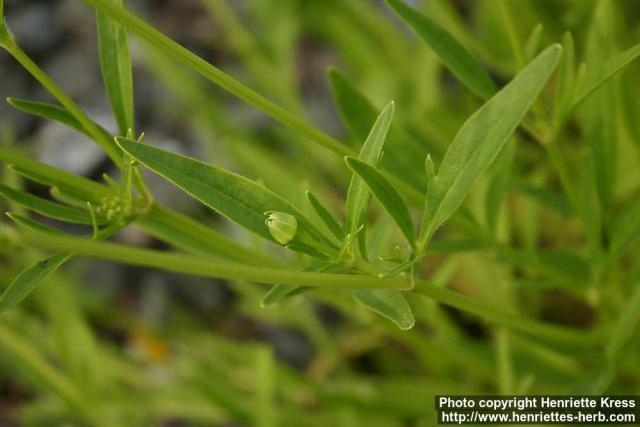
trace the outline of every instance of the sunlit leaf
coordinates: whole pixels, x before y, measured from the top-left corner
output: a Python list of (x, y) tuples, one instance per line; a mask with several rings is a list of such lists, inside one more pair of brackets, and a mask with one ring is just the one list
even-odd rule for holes
[(409, 6), (401, 0), (387, 0), (388, 3), (399, 16), (429, 45), (442, 61), (469, 89), (482, 98), (489, 98), (495, 93), (496, 89), (494, 84), (484, 69), (462, 44), (461, 44), (450, 34), (436, 23), (420, 12)]
[(393, 290), (360, 290), (352, 292), (354, 299), (365, 306), (369, 309), (390, 320), (396, 324), (402, 330), (407, 330), (412, 328), (415, 324), (415, 320), (411, 309), (402, 292)]
[(9, 286), (0, 298), (0, 312), (16, 305), (29, 295), (40, 283), (44, 278), (56, 270), (70, 258), (70, 254), (58, 253), (37, 262), (20, 273), (16, 278)]
[(73, 223), (87, 224), (91, 224), (92, 220), (89, 212), (72, 207), (67, 206), (38, 197), (0, 184), (0, 196), (4, 197), (29, 209), (51, 218)]
[(311, 224), (296, 208), (276, 194), (248, 179), (241, 176), (193, 159), (123, 138), (118, 138), (118, 144), (133, 158), (173, 183), (198, 200), (233, 221), (270, 241), (275, 241), (264, 221), (266, 212), (275, 211), (282, 212), (296, 217), (298, 224), (297, 232), (291, 243), (314, 247), (322, 252), (335, 250), (333, 244), (316, 229)]
[(373, 167), (363, 162), (347, 156), (346, 161), (348, 166), (364, 181), (378, 201), (383, 205), (386, 210), (394, 220), (412, 246), (415, 245), (416, 234), (414, 224), (408, 209), (404, 201), (392, 185), (388, 182), (384, 176)]
[(426, 206), (427, 211), (424, 217), (421, 232), (422, 243), (428, 240), (434, 231), (450, 217), (462, 203), (473, 185), (479, 177), (493, 161), (499, 153), (543, 88), (556, 66), (562, 50), (558, 44), (545, 50), (496, 95), (487, 102), (467, 120), (450, 145), (432, 182)]
[[(359, 228), (364, 222), (370, 196), (369, 190), (360, 177), (354, 173), (350, 183), (347, 197), (346, 212), (346, 226), (347, 232), (353, 236)], [(359, 159), (364, 162), (372, 165), (376, 165), (380, 159), (387, 134), (393, 117), (394, 109), (394, 104), (390, 102), (380, 114), (373, 126), (359, 154)]]
[[(121, 135), (126, 135), (128, 129), (134, 129), (133, 87), (131, 61), (126, 30), (119, 24), (97, 11), (97, 22), (98, 42), (100, 62), (104, 83)], [(122, 6), (122, 0), (111, 0), (115, 5)]]

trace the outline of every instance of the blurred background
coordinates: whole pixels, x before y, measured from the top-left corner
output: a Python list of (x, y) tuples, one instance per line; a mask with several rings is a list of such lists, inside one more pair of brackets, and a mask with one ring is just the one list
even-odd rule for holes
[[(549, 393), (587, 392), (603, 378), (598, 359), (571, 349), (550, 347), (527, 337), (514, 337), (514, 378), (500, 378), (498, 331), (476, 319), (421, 298), (411, 301), (419, 321), (413, 331), (403, 332), (343, 298), (321, 293), (294, 298), (274, 307), (259, 308), (266, 288), (253, 284), (210, 280), (92, 260), (75, 260), (48, 280), (19, 307), (1, 316), (0, 343), (15, 351), (0, 351), (0, 426), (126, 425), (131, 426), (432, 426), (433, 396), (439, 393)], [(441, 156), (463, 121), (481, 104), (443, 68), (428, 48), (400, 23), (383, 2), (374, 0), (130, 0), (124, 4), (166, 34), (262, 94), (306, 118), (326, 132), (350, 141), (333, 101), (326, 69), (339, 68), (379, 108), (394, 98), (398, 112), (397, 119), (423, 155)], [(134, 68), (136, 128), (153, 145), (196, 157), (261, 181), (271, 189), (304, 203), (304, 189), (312, 189), (340, 212), (350, 175), (339, 159), (320, 149), (296, 142), (297, 136), (130, 36)], [(93, 10), (79, 0), (5, 0), (6, 18), (19, 44), (93, 119), (115, 133), (117, 128), (101, 81)], [(103, 173), (117, 174), (99, 147), (71, 129), (17, 111), (4, 102), (0, 104), (1, 144), (25, 147), (40, 161), (99, 181)], [(500, 17), (492, 0), (422, 1), (407, 2), (428, 12), (477, 55), (500, 85), (509, 80), (516, 69)], [(579, 50), (584, 45), (597, 2), (578, 0), (538, 0), (517, 2), (517, 30), (524, 41), (538, 23), (543, 23), (542, 46), (559, 41), (564, 30), (572, 30)], [(435, 282), (488, 298), (505, 277), (492, 255), (432, 256), (424, 274)], [(553, 286), (524, 290), (524, 297), (534, 295), (530, 308), (544, 320), (587, 330), (600, 319), (587, 298)], [(253, 239), (155, 175), (148, 175), (154, 195), (163, 204), (198, 219), (249, 245)], [(542, 224), (537, 244), (555, 248), (557, 232), (572, 238), (575, 224), (560, 211), (535, 205), (521, 195), (514, 208), (531, 222)], [(54, 101), (8, 54), (0, 51), (0, 99), (10, 97)], [(614, 45), (619, 51), (640, 40), (640, 8), (636, 0), (616, 0)], [(534, 142), (521, 137), (518, 168), (521, 177), (558, 187), (545, 173), (544, 155)], [(4, 288), (35, 255), (6, 246), (0, 258), (0, 289)], [(609, 391), (640, 393), (639, 372), (632, 359), (623, 361), (617, 377), (605, 380)], [(25, 357), (36, 355), (59, 375), (48, 383), (13, 356), (16, 350)], [(116, 236), (122, 243), (162, 249), (164, 244), (130, 227)], [(631, 98), (639, 94), (638, 65), (632, 65), (619, 80)], [(44, 198), (48, 189), (20, 180), (4, 168), (3, 177)], [(624, 99), (623, 113), (637, 111), (637, 101)], [(625, 197), (635, 192), (636, 178), (619, 191)], [(516, 237), (526, 246), (527, 234), (514, 225)], [(581, 132), (576, 124), (566, 138), (579, 140)], [(83, 395), (83, 408), (74, 407), (74, 394)]]

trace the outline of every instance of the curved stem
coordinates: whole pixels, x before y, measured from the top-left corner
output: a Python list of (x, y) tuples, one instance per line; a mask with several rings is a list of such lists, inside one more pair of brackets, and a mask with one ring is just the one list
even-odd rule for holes
[[(205, 277), (242, 280), (273, 284), (285, 283), (289, 285), (319, 287), (338, 289), (388, 289), (409, 290), (413, 284), (410, 280), (399, 278), (383, 279), (367, 275), (334, 274), (292, 271), (274, 268), (267, 268), (180, 254), (174, 254), (153, 250), (134, 248), (112, 243), (91, 241), (76, 238), (60, 237), (27, 231), (19, 233), (12, 229), (7, 236), (18, 242), (39, 246), (41, 248), (63, 251), (79, 256), (86, 256), (115, 261), (133, 265), (150, 267)], [(428, 282), (416, 280), (416, 287), (413, 291), (441, 303), (479, 316), (489, 321), (504, 325), (510, 328), (541, 337), (576, 345), (591, 346), (597, 343), (598, 331), (588, 332), (542, 323), (502, 309), (481, 303), (456, 292), (434, 286)]]
[(155, 29), (125, 9), (105, 0), (84, 0), (97, 10), (116, 21), (128, 30), (212, 82), (251, 105), (259, 109), (277, 121), (299, 132), (312, 141), (340, 155), (346, 155), (351, 154), (351, 150), (333, 138), (271, 101), (249, 88)]
[(92, 241), (76, 238), (62, 237), (27, 231), (10, 233), (10, 237), (20, 242), (44, 248), (66, 252), (79, 256), (87, 256), (140, 266), (150, 267), (205, 277), (243, 280), (271, 284), (285, 283), (290, 285), (347, 289), (358, 289), (381, 288), (407, 290), (411, 283), (403, 279), (381, 279), (365, 275), (332, 274), (294, 271), (275, 268), (259, 267), (251, 265), (222, 261), (189, 255), (177, 254), (154, 250), (135, 248), (113, 243)]
[(48, 91), (78, 120), (92, 137), (105, 151), (112, 160), (120, 167), (122, 157), (122, 153), (117, 147), (114, 141), (106, 138), (98, 128), (93, 121), (89, 119), (76, 103), (18, 46), (14, 45), (8, 52)]

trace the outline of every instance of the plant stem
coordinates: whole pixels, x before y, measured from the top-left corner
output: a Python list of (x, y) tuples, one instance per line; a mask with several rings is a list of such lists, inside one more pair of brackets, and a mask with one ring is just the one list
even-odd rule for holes
[(505, 311), (499, 308), (484, 304), (458, 293), (434, 286), (424, 281), (419, 280), (413, 292), (429, 297), (441, 303), (478, 316), (488, 321), (504, 325), (517, 330), (541, 337), (578, 345), (585, 345), (590, 346), (596, 344), (598, 334), (542, 323), (522, 316), (518, 314)]
[(242, 280), (271, 284), (285, 283), (291, 285), (346, 289), (358, 289), (381, 288), (404, 290), (411, 286), (407, 280), (397, 278), (381, 279), (365, 275), (333, 274), (291, 271), (282, 269), (260, 267), (244, 264), (228, 262), (188, 255), (170, 253), (154, 250), (134, 248), (112, 243), (91, 241), (77, 238), (62, 237), (27, 231), (11, 234), (10, 238), (14, 238), (18, 241), (43, 248), (67, 252), (79, 256), (86, 256), (110, 260), (133, 265), (148, 267), (205, 277)]
[(271, 101), (249, 88), (155, 29), (131, 13), (107, 0), (83, 0), (97, 10), (113, 19), (130, 31), (212, 82), (251, 105), (259, 109), (277, 121), (299, 132), (310, 140), (340, 155), (351, 155), (351, 150), (333, 138)]
[[(153, 250), (134, 248), (112, 243), (91, 241), (76, 238), (60, 237), (27, 231), (18, 233), (14, 231), (7, 233), (9, 238), (25, 244), (37, 245), (41, 248), (63, 251), (79, 256), (85, 256), (115, 261), (127, 264), (154, 268), (205, 277), (251, 281), (260, 283), (279, 284), (284, 283), (296, 286), (307, 286), (340, 289), (390, 289), (407, 290), (412, 286), (408, 279), (396, 278), (382, 279), (366, 275), (335, 274), (291, 271), (281, 269), (260, 267), (180, 254), (174, 254)], [(590, 346), (596, 343), (597, 334), (542, 323), (473, 300), (458, 293), (434, 286), (426, 281), (416, 281), (418, 287), (413, 291), (439, 302), (479, 316), (489, 321), (501, 324), (534, 335), (573, 344)]]
[(35, 63), (31, 59), (17, 44), (7, 50), (35, 79), (60, 102), (82, 125), (92, 137), (105, 151), (110, 158), (119, 166), (123, 155), (116, 145), (114, 141), (106, 139), (97, 127), (68, 95)]

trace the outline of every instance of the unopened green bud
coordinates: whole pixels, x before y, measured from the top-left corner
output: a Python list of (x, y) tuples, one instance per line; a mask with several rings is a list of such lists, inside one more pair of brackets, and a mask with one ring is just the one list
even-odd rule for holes
[(283, 245), (285, 245), (291, 241), (295, 236), (297, 232), (298, 224), (296, 217), (287, 213), (274, 211), (264, 212), (267, 218), (265, 221), (271, 235), (275, 241)]

